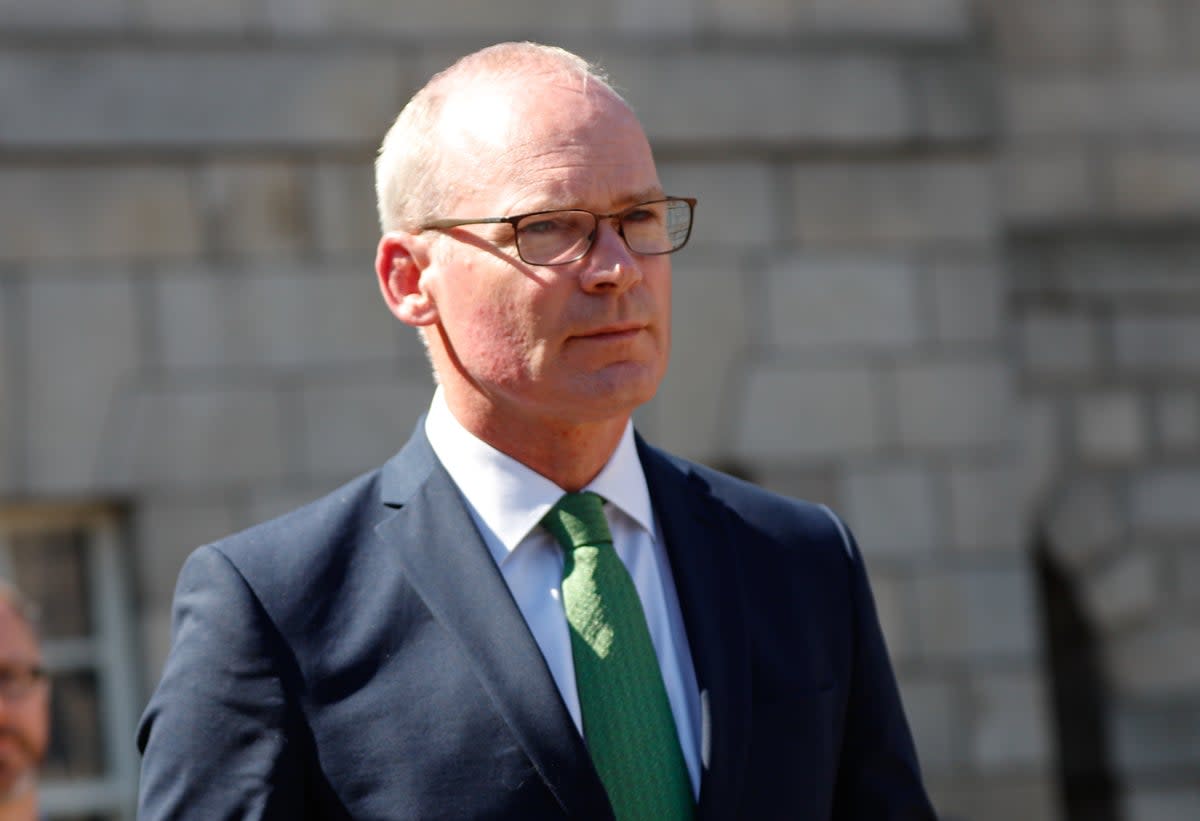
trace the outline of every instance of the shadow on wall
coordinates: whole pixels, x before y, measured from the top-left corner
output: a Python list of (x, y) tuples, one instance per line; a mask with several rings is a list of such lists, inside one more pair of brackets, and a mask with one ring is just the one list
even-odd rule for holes
[(1065, 821), (1119, 821), (1119, 793), (1111, 759), (1108, 733), (1109, 695), (1101, 660), (1098, 638), (1084, 611), (1079, 593), (1068, 573), (1054, 558), (1045, 533), (1039, 533), (1034, 544), (1034, 559), (1039, 585), (1057, 752), (1057, 769)]

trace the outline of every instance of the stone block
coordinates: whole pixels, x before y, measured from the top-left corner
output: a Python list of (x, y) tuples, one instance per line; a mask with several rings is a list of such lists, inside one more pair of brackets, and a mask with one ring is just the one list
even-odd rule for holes
[(976, 141), (994, 138), (1000, 130), (999, 102), (993, 69), (977, 56), (953, 57), (940, 54), (935, 57), (916, 60), (911, 67), (918, 110), (919, 129), (922, 136), (933, 141)]
[(1176, 306), (1176, 310), (1192, 304), (1200, 292), (1200, 278), (1194, 276), (1195, 261), (1200, 254), (1200, 241), (1186, 227), (1175, 231), (1087, 231), (1088, 236), (1072, 236), (1070, 231), (1041, 239), (1016, 240), (1012, 245), (1010, 272), (1017, 300), (1026, 303), (1036, 300), (1045, 305), (1059, 304), (1064, 311), (1067, 304), (1094, 305), (1098, 302), (1123, 304), (1117, 317), (1150, 318), (1157, 315), (1146, 306)]
[(205, 379), (195, 383), (141, 388), (131, 392), (121, 412), (120, 436), (116, 437), (109, 473), (130, 486), (148, 488), (226, 488), (233, 485), (276, 481), (285, 475), (294, 450), (286, 440), (285, 402), (270, 386), (213, 383)]
[(1119, 215), (1143, 219), (1190, 218), (1200, 209), (1200, 150), (1168, 149), (1161, 146), (1150, 148), (1132, 148), (1114, 152), (1109, 164), (1112, 183), (1108, 186), (1113, 200), (1113, 209)]
[[(1118, 136), (1142, 138), (1168, 137), (1194, 139), (1200, 131), (1200, 108), (1194, 105), (1194, 90), (1200, 77), (1195, 68), (1190, 66), (1171, 71), (1155, 71), (1129, 72), (1117, 75), (1113, 80), (1116, 110), (1120, 114), (1115, 123)], [(1189, 46), (1194, 51), (1194, 42)]]
[(309, 202), (300, 172), (291, 164), (275, 161), (224, 162), (210, 167), (203, 174), (204, 197), (215, 244), (214, 250), (221, 258), (286, 256), (295, 257), (308, 250), (313, 232), (309, 217)]
[(845, 517), (855, 530), (859, 544), (866, 556), (927, 554), (942, 548), (944, 537), (936, 486), (936, 478), (932, 469), (919, 464), (901, 462), (892, 464), (866, 465), (847, 468), (843, 476), (840, 495), (844, 502)]
[(152, 495), (140, 497), (135, 509), (136, 563), (140, 592), (139, 599), (144, 606), (156, 610), (169, 610), (177, 577), (185, 559), (195, 548), (230, 534), (238, 529), (232, 503), (225, 497), (208, 494), (159, 498)]
[(1036, 379), (1084, 378), (1097, 371), (1100, 358), (1097, 326), (1094, 320), (1086, 314), (1032, 309), (1019, 318), (1017, 331), (1024, 376)]
[(434, 388), (428, 378), (405, 380), (373, 374), (361, 376), (346, 375), (334, 380), (307, 380), (300, 397), (303, 422), (302, 441), (298, 449), (304, 479), (340, 480), (381, 465), (406, 442), (419, 418), (427, 410)]
[(1068, 66), (1090, 63), (1108, 55), (1110, 41), (1108, 7), (1102, 0), (1057, 0), (1053, 3), (1012, 2), (991, 4), (987, 7), (999, 49), (1006, 62), (1025, 70), (1037, 67)]
[(1179, 0), (1140, 0), (1134, 3), (1114, 3), (1111, 8), (1113, 23), (1111, 29), (1115, 42), (1115, 50), (1119, 59), (1126, 63), (1145, 66), (1156, 65), (1177, 60), (1186, 53), (1181, 50), (1183, 28), (1176, 12), (1180, 5)]
[(820, 33), (871, 36), (890, 36), (908, 38), (958, 39), (967, 35), (973, 28), (971, 4), (965, 0), (891, 0), (882, 6), (877, 0), (801, 0), (793, 4), (796, 8), (802, 30)]
[[(915, 126), (910, 91), (903, 65), (898, 58), (854, 55), (834, 52), (816, 55), (767, 50), (738, 52), (724, 50), (682, 53), (664, 50), (633, 53), (615, 50), (608, 53), (589, 51), (589, 56), (609, 67), (613, 80), (640, 117), (649, 136), (654, 143), (703, 144), (783, 144), (810, 143), (867, 144), (892, 143), (912, 136)], [(778, 89), (787, 89), (787, 104), (781, 106)], [(737, 89), (734, 93), (713, 93), (715, 89)]]
[(1058, 786), (1050, 772), (985, 777), (964, 775), (960, 772), (952, 779), (929, 779), (928, 789), (941, 821), (1040, 821), (1062, 821), (1063, 816), (1058, 807)]
[(1148, 426), (1145, 411), (1140, 397), (1130, 392), (1107, 392), (1109, 393), (1081, 395), (1076, 402), (1076, 431), (1077, 449), (1080, 456), (1093, 462), (1126, 463), (1137, 460), (1147, 452)]
[(719, 30), (740, 34), (766, 35), (771, 34), (777, 35), (794, 29), (799, 23), (799, 4), (790, 0), (712, 0), (710, 13), (715, 25)]
[(1164, 771), (1171, 771), (1194, 773), (1196, 760), (1200, 760), (1200, 699), (1194, 692), (1181, 698), (1169, 699), (1120, 699), (1112, 708), (1112, 733), (1114, 760), (1123, 771), (1131, 775), (1163, 775)]
[(614, 30), (614, 11), (610, 3), (561, 3), (554, 0), (517, 0), (505, 3), (489, 3), (476, 0), (445, 0), (441, 2), (407, 4), (402, 9), (390, 0), (325, 0), (324, 9), (328, 25), (335, 30), (354, 34), (397, 35), (408, 37), (471, 38), (480, 39), (479, 43), (471, 43), (458, 50), (462, 54), (492, 42), (528, 38), (536, 32), (535, 40), (554, 41), (568, 33), (596, 34)]
[(1158, 560), (1149, 550), (1128, 547), (1108, 565), (1082, 577), (1081, 581), (1088, 614), (1101, 629), (1107, 635), (1152, 617), (1163, 594), (1159, 579), (1161, 572)]
[(1178, 314), (1155, 315), (1127, 313), (1116, 318), (1114, 325), (1117, 364), (1124, 370), (1151, 373), (1185, 371), (1200, 374), (1200, 315)]
[(925, 571), (916, 579), (917, 623), (922, 651), (926, 658), (935, 661), (954, 660), (960, 662), (970, 660), (1029, 659), (1037, 647), (1037, 612), (1032, 575), (1025, 564), (1014, 562), (988, 566), (954, 568), (940, 567)]
[(1002, 93), (1005, 101), (1005, 125), (1010, 138), (1017, 142), (1054, 137), (1078, 137), (1113, 133), (1117, 129), (1119, 119), (1129, 113), (1121, 109), (1111, 85), (1083, 68), (1044, 74), (1029, 73), (1009, 76), (1004, 80)]
[(1027, 547), (1031, 539), (1029, 512), (1023, 504), (1019, 470), (1015, 464), (1007, 462), (1000, 464), (981, 464), (955, 465), (949, 470), (951, 542), (956, 548), (963, 550), (1020, 550)]
[(26, 355), (24, 341), (23, 300), (17, 299), (20, 293), (11, 281), (0, 275), (0, 497), (16, 491), (16, 469), (21, 458), (20, 447), (21, 438), (17, 433), (17, 427), (23, 427), (22, 397), (25, 393), (18, 381), (19, 363)]
[(810, 350), (825, 348), (894, 350), (915, 345), (921, 334), (918, 317), (916, 273), (911, 262), (901, 257), (817, 254), (800, 254), (772, 262), (767, 272), (767, 326), (772, 344), (777, 347)]
[(1200, 624), (1147, 624), (1137, 631), (1109, 637), (1103, 648), (1112, 682), (1117, 693), (1122, 697), (1139, 698), (1172, 698), (1193, 697), (1200, 687), (1200, 653), (1195, 652), (1200, 643)]
[(373, 267), (374, 252), (380, 236), (379, 223), (375, 205), (373, 165), (368, 158), (361, 162), (345, 162), (321, 161), (312, 171), (313, 204), (315, 243), (319, 251), (326, 256), (345, 254), (364, 261), (363, 272), (370, 272)]
[(203, 3), (197, 3), (186, 0), (143, 0), (137, 6), (140, 24), (153, 31), (190, 34), (213, 33), (239, 34), (244, 32), (249, 24), (250, 11), (245, 0), (207, 0)]
[(959, 740), (967, 720), (961, 705), (960, 690), (944, 677), (936, 676), (907, 677), (901, 676), (899, 682), (904, 706), (923, 772), (935, 778), (941, 775), (949, 775), (961, 766), (964, 756)]
[(854, 164), (828, 163), (795, 166), (790, 178), (791, 194), (796, 207), (789, 240), (809, 246), (907, 245), (929, 243), (985, 243), (995, 238), (997, 201), (989, 163), (978, 160), (942, 160), (926, 162), (863, 161)]
[(761, 364), (747, 367), (747, 384), (737, 417), (739, 421), (734, 439), (737, 455), (756, 461), (775, 462), (796, 459), (831, 458), (872, 451), (882, 444), (882, 422), (878, 400), (877, 376), (865, 366), (788, 366), (777, 364)]
[(1009, 222), (1035, 224), (1083, 218), (1097, 213), (1100, 195), (1089, 153), (1073, 145), (1064, 145), (1057, 143), (1049, 145), (1011, 145), (1001, 158), (1004, 169), (1000, 184), (1003, 213)]
[(96, 0), (86, 3), (80, 3), (75, 0), (0, 0), (0, 17), (6, 29), (17, 31), (22, 29), (51, 30), (64, 33), (82, 31), (106, 33), (123, 29), (130, 24), (129, 4), (121, 0)]
[(177, 167), (119, 166), (92, 167), (68, 165), (6, 167), (0, 173), (0, 260), (59, 261), (190, 257), (199, 253), (201, 245), (201, 220), (193, 199), (191, 174)]
[(122, 47), (0, 50), (0, 108), (7, 114), (0, 124), (0, 147), (18, 145), (43, 148), (116, 147), (127, 149), (155, 146), (269, 145), (273, 149), (294, 146), (352, 145), (375, 148), (412, 83), (407, 63), (389, 53), (367, 49), (262, 48), (257, 45), (245, 48), (140, 49)]
[[(262, 265), (248, 272), (200, 267), (181, 268), (163, 274), (153, 282), (156, 312), (164, 330), (157, 355), (162, 366), (169, 369), (185, 367), (243, 367), (251, 364), (302, 369), (360, 361), (389, 362), (396, 359), (402, 341), (412, 334), (389, 314), (382, 302), (370, 270), (351, 270), (325, 266), (311, 267)], [(410, 355), (417, 360), (422, 355), (415, 350)]]
[(1036, 673), (1032, 671), (977, 673), (970, 678), (969, 699), (973, 714), (971, 722), (970, 758), (979, 772), (1039, 771), (1051, 764), (1052, 748), (1049, 736), (1050, 718), (1042, 686)]
[(1003, 361), (982, 357), (977, 360), (929, 361), (906, 363), (897, 366), (895, 374), (896, 403), (899, 444), (908, 448), (961, 448), (1007, 446), (1012, 444), (1016, 432), (1013, 414), (1016, 407), (1007, 366)]
[(1173, 565), (1169, 566), (1168, 580), (1173, 597), (1190, 606), (1200, 603), (1200, 552), (1195, 549), (1194, 541), (1188, 540), (1183, 547), (1175, 552)]
[[(832, 476), (832, 472), (826, 468), (782, 465), (754, 465), (749, 467), (738, 464), (723, 464), (718, 461), (713, 465), (774, 492), (790, 497), (827, 505), (837, 511), (844, 507), (839, 492), (840, 483)], [(1197, 566), (1197, 579), (1200, 580), (1200, 562)], [(1200, 583), (1196, 588), (1200, 592)]]
[(1123, 487), (1105, 477), (1097, 476), (1086, 476), (1074, 480), (1059, 489), (1058, 497), (1049, 501), (1045, 518), (1048, 550), (1065, 569), (1079, 573), (1128, 540), (1129, 525), (1125, 513), (1129, 505)]
[(336, 9), (336, 5), (325, 0), (258, 0), (257, 6), (256, 23), (270, 33), (286, 35), (302, 35), (325, 34), (330, 28), (329, 5)]
[(659, 165), (660, 178), (668, 194), (698, 197), (693, 228), (688, 247), (705, 248), (715, 245), (725, 250), (765, 248), (777, 240), (778, 210), (774, 192), (774, 169), (766, 163), (742, 162), (717, 163), (667, 162)]
[(1136, 526), (1158, 530), (1181, 530), (1200, 531), (1200, 467), (1192, 466), (1175, 467), (1163, 467), (1139, 472), (1132, 477), (1130, 501), (1131, 515)]
[(1019, 509), (1030, 510), (1041, 506), (1058, 480), (1059, 471), (1064, 458), (1064, 450), (1059, 432), (1059, 414), (1056, 400), (1042, 397), (1026, 397), (1021, 401), (1017, 411), (1020, 431), (1017, 438), (1020, 446), (1018, 487), (1020, 500)]
[(1127, 821), (1184, 821), (1200, 817), (1200, 789), (1192, 785), (1165, 786), (1155, 785), (1141, 785), (1135, 784), (1128, 785), (1124, 800)]
[[(667, 375), (646, 412), (652, 416), (654, 442), (669, 450), (703, 461), (720, 460), (729, 454), (732, 416), (738, 409), (739, 364), (744, 361), (748, 342), (747, 318), (750, 314), (748, 276), (731, 258), (691, 255), (675, 260), (673, 283), (672, 356)], [(722, 299), (711, 298), (720, 292)]]
[(640, 37), (654, 36), (665, 37), (681, 37), (693, 34), (699, 26), (702, 5), (691, 0), (660, 0), (660, 2), (648, 3), (643, 0), (616, 0), (614, 11), (616, 29)]
[(138, 370), (138, 299), (130, 276), (89, 270), (80, 275), (43, 271), (29, 277), (28, 334), (25, 347), (28, 429), (17, 434), (24, 438), (28, 462), (24, 485), (31, 492), (93, 492), (119, 486), (106, 471), (105, 457), (110, 451), (115, 424), (119, 421), (119, 398)]
[(1165, 394), (1157, 398), (1155, 405), (1153, 430), (1162, 451), (1173, 452), (1183, 450), (1193, 450), (1200, 445), (1200, 398), (1192, 394), (1179, 391)]
[(938, 341), (948, 343), (997, 343), (1003, 333), (1004, 297), (1003, 276), (995, 259), (989, 256), (962, 255), (958, 256), (940, 256), (931, 260), (924, 274), (925, 292), (923, 301), (932, 307), (932, 333)]

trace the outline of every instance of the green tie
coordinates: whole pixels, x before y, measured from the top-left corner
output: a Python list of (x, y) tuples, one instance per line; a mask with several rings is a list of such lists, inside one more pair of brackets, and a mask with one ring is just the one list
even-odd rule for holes
[(562, 597), (570, 633), (578, 695), (581, 703), (585, 739), (595, 766), (606, 789), (618, 821), (681, 821), (694, 817), (692, 789), (654, 649), (634, 582), (615, 551), (603, 510), (603, 499), (593, 492), (565, 494), (541, 522), (565, 549)]

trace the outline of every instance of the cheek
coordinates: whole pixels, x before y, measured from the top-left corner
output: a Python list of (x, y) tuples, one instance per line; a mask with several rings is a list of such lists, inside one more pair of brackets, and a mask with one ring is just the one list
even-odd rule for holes
[(476, 367), (483, 367), (496, 376), (514, 378), (534, 370), (543, 356), (537, 307), (519, 295), (508, 291), (495, 291), (479, 295), (457, 319), (457, 333), (452, 333), (461, 348), (460, 355), (468, 356)]
[(36, 747), (39, 756), (44, 753), (49, 741), (49, 697), (46, 693), (30, 696), (22, 716), (22, 722), (29, 741)]

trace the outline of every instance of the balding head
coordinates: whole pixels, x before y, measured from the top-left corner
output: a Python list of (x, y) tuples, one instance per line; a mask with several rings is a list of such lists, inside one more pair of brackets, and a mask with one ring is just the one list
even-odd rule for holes
[[(504, 99), (492, 94), (498, 89), (561, 77), (563, 82), (590, 88), (593, 84), (620, 100), (600, 68), (561, 48), (526, 42), (499, 43), (466, 56), (432, 78), (406, 105), (383, 140), (376, 164), (376, 193), (382, 230), (412, 230), (446, 213), (459, 198), (467, 181), (448, 171), (447, 156), (474, 152), (482, 146), (469, 144), (470, 138), (462, 128), (471, 119), (463, 116), (463, 107), (469, 107), (476, 120), (486, 121), (503, 115)], [(489, 110), (489, 96), (500, 106), (495, 110)], [(479, 162), (495, 161), (493, 157), (477, 156)]]

